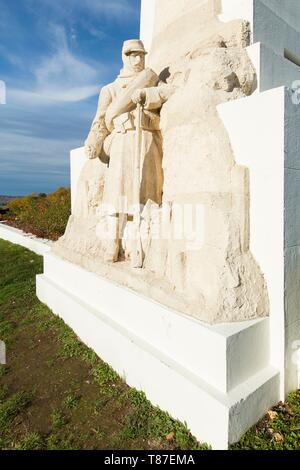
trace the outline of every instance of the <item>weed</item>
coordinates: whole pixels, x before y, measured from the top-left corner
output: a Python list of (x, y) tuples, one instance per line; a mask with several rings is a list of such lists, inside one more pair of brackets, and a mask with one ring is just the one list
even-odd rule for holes
[(46, 361), (46, 365), (50, 368), (54, 367), (55, 363), (55, 359), (54, 358), (50, 358), (50, 359)]
[(16, 445), (16, 449), (19, 450), (42, 450), (45, 446), (44, 438), (38, 433), (34, 432), (29, 432), (31, 433), (26, 434), (20, 442)]
[(8, 366), (1, 364), (0, 365), (0, 378), (4, 377), (8, 372), (9, 370)]
[(0, 403), (4, 401), (8, 395), (8, 386), (6, 385), (2, 385), (0, 388)]
[(108, 403), (109, 403), (110, 399), (109, 397), (101, 397), (103, 398), (98, 398), (94, 403), (94, 410), (96, 414), (102, 411)]
[(69, 395), (65, 398), (64, 402), (64, 406), (69, 409), (71, 410), (77, 407), (79, 403), (80, 398), (78, 396), (74, 395)]
[(82, 343), (79, 342), (76, 336), (70, 329), (66, 328), (64, 328), (62, 332), (61, 331), (58, 338), (61, 345), (60, 348), (60, 352), (61, 356), (65, 358), (69, 358), (80, 357), (82, 353), (84, 347)]
[(58, 430), (60, 429), (67, 424), (67, 420), (65, 416), (61, 410), (57, 409), (56, 409), (52, 411), (51, 416), (51, 421), (53, 430)]
[(0, 338), (6, 342), (6, 343), (11, 342), (13, 335), (14, 337), (15, 326), (13, 322), (12, 321), (4, 320), (0, 322)]
[(76, 450), (80, 447), (78, 441), (78, 435), (77, 438), (72, 434), (70, 434), (66, 437), (59, 436), (55, 434), (51, 434), (47, 439), (46, 444), (47, 449), (50, 450)]
[(25, 408), (31, 404), (33, 398), (33, 394), (29, 392), (22, 391), (15, 394), (0, 405), (0, 429), (4, 429), (8, 427), (14, 418)]

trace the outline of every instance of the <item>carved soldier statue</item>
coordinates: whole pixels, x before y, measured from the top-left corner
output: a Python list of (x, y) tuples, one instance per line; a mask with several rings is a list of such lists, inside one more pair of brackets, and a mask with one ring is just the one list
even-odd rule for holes
[[(113, 235), (103, 241), (103, 255), (106, 261), (117, 261), (122, 253), (122, 234), (124, 230), (124, 220), (133, 215), (133, 207), (135, 203), (146, 204), (148, 200), (161, 204), (163, 182), (162, 159), (162, 144), (159, 112), (162, 105), (167, 99), (164, 87), (157, 87), (159, 80), (158, 76), (150, 69), (145, 69), (145, 59), (146, 51), (141, 40), (129, 40), (124, 42), (122, 54), (124, 67), (115, 81), (103, 87), (100, 94), (97, 112), (85, 145), (86, 153), (89, 159), (98, 158), (108, 165), (105, 182), (102, 205), (106, 212), (104, 216), (109, 223)], [(136, 150), (137, 128), (140, 129), (140, 170), (139, 201), (134, 201), (134, 162)], [(139, 113), (140, 123), (137, 122), (138, 117), (137, 107), (141, 103), (143, 112)]]

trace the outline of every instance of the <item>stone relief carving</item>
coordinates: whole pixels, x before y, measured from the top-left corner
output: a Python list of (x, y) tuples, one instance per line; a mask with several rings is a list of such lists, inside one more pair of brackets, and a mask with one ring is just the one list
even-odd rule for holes
[(209, 323), (235, 321), (257, 318), (268, 315), (268, 296), (264, 278), (249, 249), (249, 176), (247, 168), (236, 165), (228, 136), (217, 111), (218, 104), (250, 95), (256, 88), (256, 75), (245, 49), (247, 33), (247, 24), (235, 21), (232, 27), (215, 24), (209, 34), (170, 63), (152, 53), (149, 62), (155, 70), (145, 69), (145, 48), (140, 40), (132, 40), (124, 42), (123, 55), (124, 67), (115, 82), (104, 87), (100, 95), (98, 109), (85, 145), (87, 160), (79, 181), (75, 211), (71, 217), (65, 234), (55, 245), (54, 252), (88, 269), (133, 289), (179, 311)]
[[(167, 98), (162, 86), (157, 88), (159, 77), (150, 69), (145, 69), (145, 57), (146, 53), (143, 44), (140, 40), (129, 40), (124, 43), (122, 55), (124, 66), (115, 82), (103, 87), (100, 95), (98, 109), (85, 145), (86, 156), (91, 159), (98, 158), (103, 162), (108, 164), (103, 192), (101, 217), (103, 226), (110, 230), (111, 236), (102, 237), (101, 247), (103, 259), (108, 262), (115, 262), (123, 258), (130, 259), (130, 244), (126, 246), (124, 234), (130, 232), (130, 217), (134, 216), (135, 206), (145, 205), (149, 199), (159, 205), (162, 201), (163, 182), (162, 161), (162, 140), (160, 130), (160, 123), (159, 110)], [(136, 169), (134, 164), (138, 165), (139, 175), (135, 175)], [(137, 266), (142, 267), (142, 259)], [(140, 231), (137, 226), (136, 232)]]

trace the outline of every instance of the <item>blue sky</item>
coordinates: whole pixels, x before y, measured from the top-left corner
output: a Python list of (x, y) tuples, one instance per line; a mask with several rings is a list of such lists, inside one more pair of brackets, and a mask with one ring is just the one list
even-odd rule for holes
[(101, 86), (115, 78), (121, 67), (121, 47), (124, 40), (139, 37), (139, 20), (140, 0), (0, 0), (0, 80), (5, 81), (7, 93), (6, 105), (0, 105), (0, 194), (11, 195), (20, 195), (35, 192), (50, 192), (60, 186), (69, 186), (69, 150), (82, 146), (96, 110), (98, 96)]

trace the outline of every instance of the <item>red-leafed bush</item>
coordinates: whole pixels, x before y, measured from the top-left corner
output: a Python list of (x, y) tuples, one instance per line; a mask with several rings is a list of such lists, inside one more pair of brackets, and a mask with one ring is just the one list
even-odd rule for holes
[(0, 216), (4, 220), (9, 224), (22, 229), (27, 232), (30, 232), (40, 237), (56, 240), (64, 233), (71, 210), (70, 188), (60, 188), (56, 191), (49, 194), (33, 194), (23, 197), (14, 199), (8, 203), (6, 207), (8, 211)]

